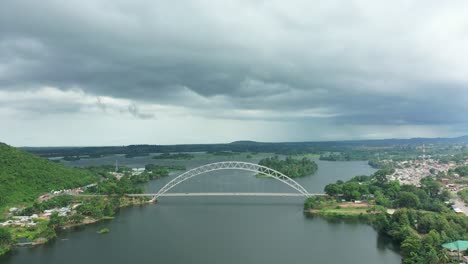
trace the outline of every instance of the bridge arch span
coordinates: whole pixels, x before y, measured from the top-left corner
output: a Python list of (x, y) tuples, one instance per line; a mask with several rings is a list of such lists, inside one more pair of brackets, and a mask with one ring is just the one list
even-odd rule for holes
[(271, 177), (289, 186), (294, 189), (305, 197), (309, 197), (311, 196), (305, 188), (295, 181), (282, 173), (267, 167), (252, 163), (236, 161), (226, 161), (224, 162), (219, 162), (207, 164), (190, 170), (183, 173), (175, 178), (169, 182), (159, 190), (153, 198), (153, 199), (157, 199), (161, 195), (167, 192), (174, 187), (183, 182), (198, 175), (213, 171), (224, 170), (240, 170), (249, 171), (266, 175)]

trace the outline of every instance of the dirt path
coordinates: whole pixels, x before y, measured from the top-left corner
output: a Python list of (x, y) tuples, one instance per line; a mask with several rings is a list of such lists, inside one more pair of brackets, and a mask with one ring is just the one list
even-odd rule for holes
[(466, 206), (464, 202), (459, 198), (455, 198), (457, 199), (453, 200), (454, 204), (454, 206), (462, 210), (467, 217), (468, 215), (468, 206)]

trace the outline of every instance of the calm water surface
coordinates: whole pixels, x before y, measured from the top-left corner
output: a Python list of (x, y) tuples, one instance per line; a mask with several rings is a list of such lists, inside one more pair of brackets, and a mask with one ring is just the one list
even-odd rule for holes
[[(306, 218), (302, 211), (303, 198), (229, 197), (166, 197), (160, 199), (159, 204), (122, 209), (114, 220), (102, 222), (62, 233), (59, 238), (44, 246), (18, 249), (8, 256), (0, 259), (0, 263), (48, 263), (52, 264), (65, 263), (192, 263), (200, 264), (219, 263), (345, 263), (349, 264), (378, 263), (400, 264), (400, 257), (387, 242), (383, 241), (371, 227), (364, 224), (354, 223), (331, 223), (318, 218)], [(194, 191), (217, 192), (223, 191), (256, 192), (289, 192), (290, 188), (272, 179), (257, 179), (251, 173), (240, 171), (220, 171), (198, 176), (174, 188), (174, 192), (190, 192)], [(319, 171), (315, 175), (297, 180), (310, 192), (322, 192), (324, 185), (339, 179), (346, 180), (355, 175), (371, 174), (374, 170), (364, 162), (332, 162), (318, 161)], [(149, 161), (156, 162), (178, 164), (184, 163), (189, 168), (215, 161), (211, 159), (199, 159), (188, 161)], [(130, 159), (122, 158), (119, 162), (136, 168), (150, 162), (144, 158)], [(176, 175), (150, 182), (146, 187), (149, 192), (157, 191), (160, 187)], [(109, 163), (112, 158), (78, 161), (72, 165), (82, 165)], [(105, 227), (109, 228), (111, 232), (100, 236), (96, 231)]]

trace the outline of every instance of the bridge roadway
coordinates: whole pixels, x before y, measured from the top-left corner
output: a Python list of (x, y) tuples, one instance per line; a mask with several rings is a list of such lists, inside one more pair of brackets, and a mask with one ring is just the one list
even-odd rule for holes
[[(254, 196), (275, 197), (304, 197), (304, 195), (300, 193), (265, 193), (267, 192), (259, 193), (236, 192), (213, 192), (211, 193), (166, 193), (158, 195), (161, 197), (180, 197), (201, 196), (205, 197), (214, 196)], [(146, 193), (144, 194), (128, 194), (125, 196), (134, 197), (139, 197), (148, 196), (153, 197), (157, 195), (154, 193)], [(324, 196), (327, 194), (308, 194), (311, 196)]]
[[(304, 195), (300, 193), (268, 193), (264, 192), (258, 193), (236, 192), (214, 192), (210, 193), (166, 193), (158, 195), (162, 197), (205, 197), (228, 196), (235, 196), (272, 197), (304, 197)], [(127, 194), (124, 196), (131, 197), (155, 197), (157, 193), (145, 193), (141, 194)], [(75, 196), (89, 197), (108, 196), (106, 195), (84, 194), (79, 194)], [(314, 194), (310, 193), (307, 195), (314, 196), (326, 196), (326, 194), (320, 193), (316, 193)]]

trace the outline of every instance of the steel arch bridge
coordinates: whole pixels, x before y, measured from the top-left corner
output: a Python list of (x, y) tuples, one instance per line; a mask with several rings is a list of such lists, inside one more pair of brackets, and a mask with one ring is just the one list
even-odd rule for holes
[(218, 162), (204, 165), (190, 170), (183, 173), (172, 180), (164, 186), (153, 196), (153, 200), (156, 200), (159, 196), (163, 195), (171, 189), (181, 183), (185, 181), (198, 175), (203, 174), (209, 172), (221, 170), (241, 170), (253, 172), (266, 175), (279, 181), (289, 186), (295, 190), (301, 195), (305, 197), (309, 197), (313, 194), (309, 194), (307, 190), (298, 183), (289, 177), (277, 171), (267, 167), (256, 164), (246, 162), (234, 161), (227, 161), (223, 162)]

